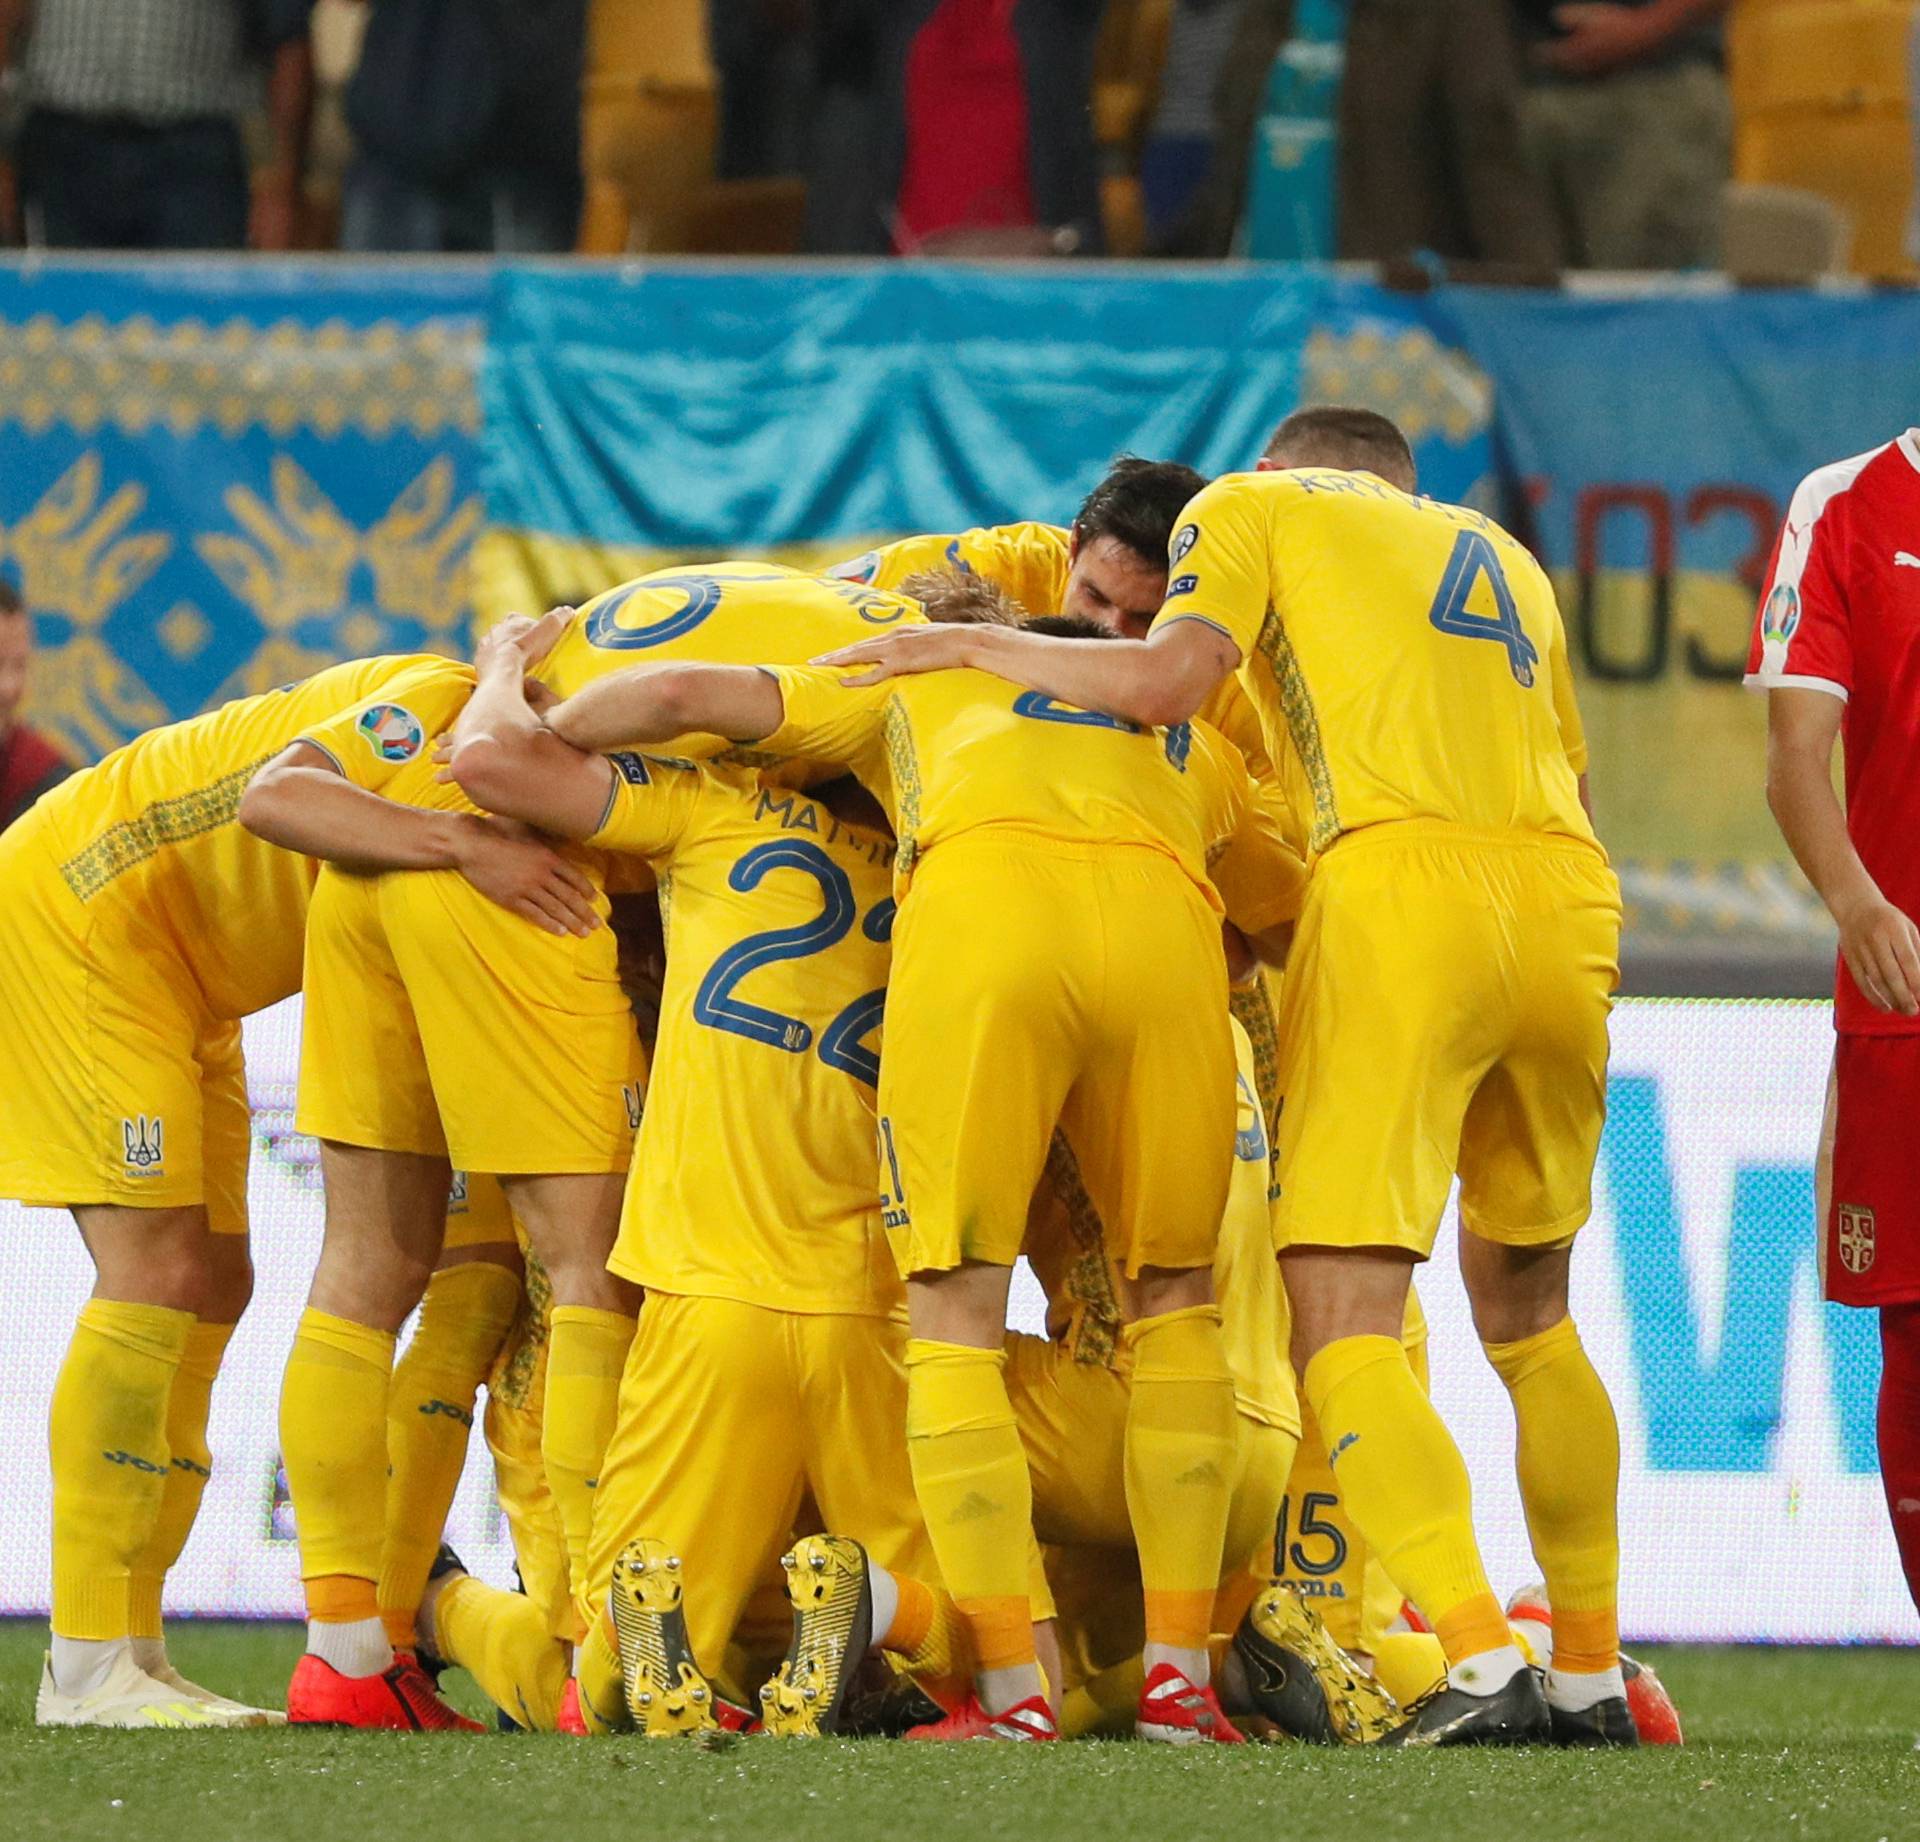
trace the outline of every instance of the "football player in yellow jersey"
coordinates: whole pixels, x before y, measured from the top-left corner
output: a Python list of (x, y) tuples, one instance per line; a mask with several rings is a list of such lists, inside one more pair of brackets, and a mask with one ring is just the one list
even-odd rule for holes
[(931, 1737), (1051, 1738), (1055, 1730), (1035, 1661), (1026, 1573), (1031, 1487), (1001, 1372), (1008, 1280), (1056, 1122), (1065, 1130), (1136, 1291), (1126, 1477), (1147, 1599), (1148, 1667), (1138, 1730), (1165, 1739), (1232, 1738), (1207, 1689), (1208, 1635), (1236, 1451), (1233, 1398), (1210, 1276), (1234, 1137), (1234, 1089), (1219, 906), (1205, 869), (1212, 850), (1258, 819), (1240, 758), (1205, 726), (1162, 731), (1112, 721), (973, 673), (948, 673), (862, 693), (823, 670), (688, 665), (603, 679), (548, 713), (556, 733), (582, 747), (646, 746), (689, 733), (717, 733), (777, 755), (844, 762), (889, 810), (899, 843), (895, 880), (901, 903), (889, 1000), (893, 1028), (880, 1082), (882, 1183), (895, 1258), (909, 1282), (909, 1443), (917, 1489), (946, 1582), (967, 1614), (980, 1662), (974, 1699)]
[[(54, 1486), (52, 1647), (37, 1712), (45, 1724), (182, 1725), (264, 1720), (183, 1680), (167, 1661), (159, 1620), (163, 1579), (189, 1534), (210, 1469), (205, 1434), (210, 1393), (226, 1344), (251, 1292), (245, 1196), (250, 1130), (238, 1020), (295, 992), (315, 863), (264, 846), (235, 822), (247, 777), (305, 727), (379, 693), (399, 695), (440, 660), (391, 657), (355, 662), (142, 736), (49, 794), (0, 839), (0, 1092), (0, 1195), (71, 1210), (97, 1271), (54, 1391), (50, 1437)], [(455, 868), (497, 900), (521, 907), (546, 898), (564, 868), (552, 851), (473, 818), (389, 813), (377, 799), (342, 807), (328, 845), (370, 866)]]
[[(1060, 614), (1086, 620), (1131, 640), (1145, 636), (1166, 595), (1168, 548), (1183, 509), (1207, 483), (1205, 476), (1182, 464), (1122, 456), (1087, 497), (1070, 528), (1035, 522), (910, 537), (879, 547), (827, 571), (830, 576), (892, 590), (917, 569), (954, 568), (995, 583), (1032, 615)], [(1258, 718), (1235, 679), (1228, 676), (1197, 713), (1237, 746), (1276, 819), (1288, 823), (1292, 818), (1279, 791)], [(1264, 1116), (1270, 1133), (1279, 1118), (1274, 1006), (1268, 980), (1262, 978), (1233, 986), (1231, 1012), (1254, 1039)]]
[[(729, 1642), (753, 1592), (790, 1541), (803, 1501), (853, 1541), (804, 1543), (787, 1559), (799, 1621), (793, 1655), (765, 1695), (775, 1729), (836, 1730), (856, 1663), (872, 1640), (939, 1676), (952, 1675), (956, 1616), (923, 1582), (934, 1567), (906, 1459), (903, 1297), (872, 1184), (873, 1100), (893, 915), (893, 847), (868, 796), (844, 778), (821, 799), (676, 763), (580, 754), (545, 731), (525, 700), (523, 672), (552, 634), (548, 624), (482, 648), (482, 686), (454, 729), (447, 771), (487, 808), (648, 860), (659, 875), (668, 944), (651, 1101), (641, 1131), (611, 1267), (649, 1294), (596, 1494), (587, 1596), (601, 1607), (579, 1663), (580, 1706), (592, 1725), (669, 1732), (713, 1724), (708, 1678), (721, 1679)], [(432, 1616), (451, 1656), (475, 1656), (491, 1644), (487, 1613), (527, 1620), (486, 1589), (457, 1581), (436, 1595)], [(523, 1642), (520, 1667), (493, 1693), (525, 1707), (545, 1701), (520, 1683), (548, 1676), (550, 1645)], [(823, 1617), (841, 1641), (823, 1648), (813, 1634)]]
[(947, 567), (982, 576), (998, 585), (1032, 615), (1065, 614), (1125, 633), (1144, 633), (1165, 598), (1167, 548), (1181, 511), (1207, 483), (1205, 476), (1182, 464), (1122, 455), (1083, 502), (1070, 527), (1031, 522), (901, 538), (827, 570), (829, 576), (885, 590), (896, 589), (909, 575)]
[[(1285, 1186), (1275, 1224), (1295, 1320), (1294, 1353), (1355, 1525), (1442, 1640), (1449, 1687), (1420, 1708), (1403, 1737), (1421, 1745), (1555, 1738), (1567, 1744), (1634, 1744), (1617, 1650), (1617, 1433), (1610, 1402), (1567, 1313), (1570, 1243), (1590, 1211), (1591, 1170), (1603, 1121), (1609, 997), (1617, 976), (1619, 890), (1583, 807), (1584, 758), (1560, 618), (1545, 573), (1516, 541), (1478, 513), (1414, 497), (1411, 452), (1393, 424), (1364, 412), (1316, 409), (1289, 420), (1279, 470), (1218, 480), (1194, 501), (1173, 541), (1168, 601), (1146, 642), (1092, 649), (1029, 634), (898, 636), (837, 655), (868, 674), (975, 663), (1048, 694), (1137, 721), (1178, 720), (1235, 670), (1262, 717), (1283, 783), (1311, 812), (1312, 881), (1282, 1000), (1280, 1161)], [(1466, 1469), (1398, 1343), (1411, 1266), (1429, 1252), (1457, 1165), (1462, 1185), (1461, 1265), (1482, 1341), (1515, 1402), (1520, 1489), (1556, 1616), (1544, 1697), (1513, 1641), (1473, 1539)]]
[[(593, 1487), (637, 1313), (637, 1293), (605, 1269), (641, 1103), (645, 1064), (608, 927), (605, 860), (573, 851), (569, 868), (589, 909), (584, 922), (536, 929), (475, 898), (461, 880), (443, 875), (353, 876), (330, 864), (317, 882), (308, 929), (298, 1125), (320, 1139), (327, 1206), (322, 1252), (282, 1387), (282, 1446), (298, 1523), (310, 1638), (288, 1693), (290, 1721), (417, 1727), (407, 1660), (422, 1577), (394, 1583), (383, 1619), (378, 1594), (388, 1467), (387, 1408), (397, 1331), (419, 1299), (441, 1251), (451, 1168), (498, 1175), (555, 1288), (544, 1438), (545, 1470), (576, 1561), (584, 1563)], [(241, 819), (290, 849), (307, 849), (330, 803), (344, 793), (378, 794), (389, 807), (478, 811), (438, 775), (427, 743), (448, 729), (472, 690), (473, 672), (450, 663), (399, 700), (376, 701), (313, 726), (254, 778)]]

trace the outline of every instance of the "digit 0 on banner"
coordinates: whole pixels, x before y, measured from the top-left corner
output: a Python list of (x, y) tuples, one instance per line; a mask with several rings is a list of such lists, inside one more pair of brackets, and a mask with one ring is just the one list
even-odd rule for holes
[[(1765, 701), (1740, 689), (1756, 599), (1782, 510), (1765, 491), (1737, 485), (1704, 486), (1680, 496), (1652, 484), (1584, 487), (1574, 503), (1574, 566), (1551, 571), (1564, 614), (1593, 761), (1594, 795), (1602, 837), (1617, 856), (1642, 859), (1785, 861), (1787, 854), (1759, 793), (1765, 742)], [(1696, 772), (1702, 760), (1745, 765), (1752, 771)]]

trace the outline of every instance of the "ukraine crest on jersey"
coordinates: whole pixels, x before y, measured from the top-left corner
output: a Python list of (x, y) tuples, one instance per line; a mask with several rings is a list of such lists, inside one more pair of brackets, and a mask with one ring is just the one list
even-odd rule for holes
[(369, 746), (381, 760), (391, 763), (407, 762), (418, 754), (425, 741), (421, 723), (410, 711), (399, 705), (382, 703), (370, 706), (359, 717), (356, 727)]

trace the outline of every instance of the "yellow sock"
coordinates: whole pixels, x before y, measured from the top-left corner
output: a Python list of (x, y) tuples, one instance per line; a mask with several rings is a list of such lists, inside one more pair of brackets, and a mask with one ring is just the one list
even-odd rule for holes
[(1446, 1680), (1448, 1663), (1439, 1639), (1427, 1633), (1409, 1631), (1383, 1634), (1376, 1640), (1373, 1656), (1373, 1674), (1403, 1709)]
[(435, 1271), (427, 1286), (414, 1336), (393, 1371), (388, 1394), (386, 1439), (389, 1471), (377, 1603), (390, 1640), (398, 1648), (413, 1648), (415, 1619), (465, 1461), (476, 1395), (514, 1318), (521, 1292), (520, 1274), (491, 1262), (474, 1261)]
[(630, 1730), (633, 1723), (626, 1697), (616, 1638), (604, 1607), (589, 1622), (575, 1659), (575, 1672), (579, 1685), (579, 1701), (583, 1720), (591, 1734)]
[(1147, 1643), (1203, 1652), (1210, 1634), (1238, 1453), (1234, 1384), (1221, 1340), (1219, 1308), (1209, 1304), (1146, 1317), (1128, 1326), (1123, 1340), (1132, 1353), (1130, 1398), (1125, 1428), (1125, 1493), (1142, 1579)]
[(1511, 1641), (1502, 1610), (1491, 1591), (1473, 1534), (1469, 1477), (1457, 1448), (1420, 1386), (1398, 1339), (1356, 1335), (1325, 1346), (1308, 1364), (1301, 1383), (1323, 1432), (1346, 1513), (1403, 1594), (1419, 1608), (1439, 1636), (1451, 1663), (1505, 1646)]
[(1030, 1666), (1035, 1660), (1028, 1589), (1027, 1553), (1032, 1514), (1031, 1484), (1025, 1455), (1003, 1379), (1004, 1352), (916, 1338), (908, 1342), (908, 1449), (916, 1492), (941, 1573), (970, 1632), (980, 1671)]
[(970, 1629), (954, 1600), (947, 1593), (906, 1575), (894, 1574), (900, 1604), (887, 1631), (876, 1639), (878, 1646), (897, 1655), (908, 1670), (943, 1705), (963, 1696), (976, 1668)]
[(188, 1331), (182, 1358), (168, 1397), (166, 1427), (170, 1464), (150, 1538), (129, 1572), (130, 1635), (158, 1640), (162, 1634), (161, 1602), (165, 1575), (179, 1557), (194, 1524), (212, 1467), (207, 1432), (212, 1388), (235, 1325), (195, 1321)]
[[(587, 1589), (589, 1548), (596, 1481), (616, 1417), (622, 1370), (637, 1327), (637, 1317), (588, 1307), (555, 1306), (551, 1314), (542, 1433), (542, 1451), (549, 1487), (565, 1536), (573, 1592), (578, 1600)], [(584, 1603), (578, 1610), (583, 1622), (592, 1616)]]
[(52, 1631), (60, 1637), (99, 1641), (131, 1636), (130, 1583), (133, 1569), (151, 1542), (171, 1469), (167, 1432), (169, 1403), (194, 1319), (184, 1310), (91, 1298), (82, 1307), (52, 1395), (48, 1433), (53, 1487)]
[(1091, 1674), (1061, 1697), (1060, 1730), (1063, 1738), (1111, 1737), (1133, 1738), (1146, 1672), (1142, 1658), (1136, 1655), (1108, 1668)]
[(375, 1614), (386, 1492), (386, 1408), (396, 1338), (390, 1333), (308, 1307), (302, 1314), (285, 1373), (280, 1405), (281, 1444), (298, 1531), (302, 1580), (308, 1585), (309, 1617), (328, 1623), (352, 1622)]
[(1486, 1353), (1510, 1392), (1517, 1424), (1517, 1474), (1532, 1547), (1541, 1566), (1553, 1612), (1553, 1668), (1568, 1673), (1598, 1673), (1618, 1664), (1617, 1590), (1619, 1563), (1617, 1516), (1619, 1437), (1611, 1402), (1570, 1317), (1542, 1333), (1516, 1342), (1485, 1345)]
[(566, 1648), (548, 1633), (543, 1613), (523, 1594), (505, 1592), (470, 1577), (455, 1577), (441, 1587), (434, 1606), (434, 1643), (441, 1656), (466, 1668), (489, 1698), (524, 1728), (542, 1733), (555, 1731), (560, 1700), (570, 1671)]

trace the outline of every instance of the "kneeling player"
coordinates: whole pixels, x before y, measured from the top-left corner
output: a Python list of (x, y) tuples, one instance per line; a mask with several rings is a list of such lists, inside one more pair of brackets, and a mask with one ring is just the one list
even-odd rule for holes
[[(900, 845), (890, 1048), (881, 1076), (882, 1180), (896, 1259), (909, 1280), (908, 1430), (915, 1482), (945, 1578), (967, 1614), (980, 1660), (975, 1697), (936, 1737), (1052, 1738), (1056, 1730), (1035, 1663), (1026, 1567), (1032, 1489), (1001, 1370), (1008, 1284), (1054, 1127), (1066, 1129), (1136, 1290), (1135, 1365), (1127, 1428), (1127, 1494), (1144, 1574), (1149, 1666), (1138, 1726), (1148, 1737), (1227, 1738), (1232, 1731), (1211, 1701), (1207, 1644), (1237, 1449), (1232, 1383), (1210, 1277), (1234, 1134), (1232, 1050), (1218, 912), (1204, 863), (1245, 817), (1246, 772), (1211, 731), (1121, 725), (968, 673), (860, 692), (826, 671), (683, 666), (601, 680), (549, 714), (557, 733), (585, 747), (647, 746), (690, 732), (722, 734), (785, 755), (844, 761), (890, 810)], [(1143, 966), (1131, 949), (1143, 937), (1158, 949)]]
[[(642, 1129), (612, 1267), (650, 1295), (598, 1483), (587, 1591), (597, 1615), (579, 1662), (580, 1708), (589, 1725), (671, 1732), (713, 1723), (710, 1688), (751, 1595), (789, 1540), (804, 1500), (866, 1547), (873, 1569), (836, 1544), (802, 1543), (788, 1561), (799, 1622), (793, 1655), (766, 1697), (775, 1730), (834, 1730), (869, 1635), (938, 1679), (954, 1674), (957, 1623), (946, 1601), (919, 1581), (934, 1571), (907, 1467), (900, 1297), (870, 1181), (871, 1102), (893, 914), (892, 843), (844, 802), (880, 817), (851, 781), (820, 798), (720, 778), (686, 764), (583, 756), (543, 730), (523, 699), (521, 672), (549, 634), (485, 652), (482, 687), (454, 730), (449, 772), (488, 808), (649, 860), (672, 893), (653, 1100)], [(440, 1598), (435, 1619), (455, 1658), (484, 1638), (458, 1629), (486, 1599), (465, 1585)], [(830, 1650), (813, 1636), (823, 1621), (851, 1642)], [(529, 1645), (523, 1671), (549, 1668)]]

